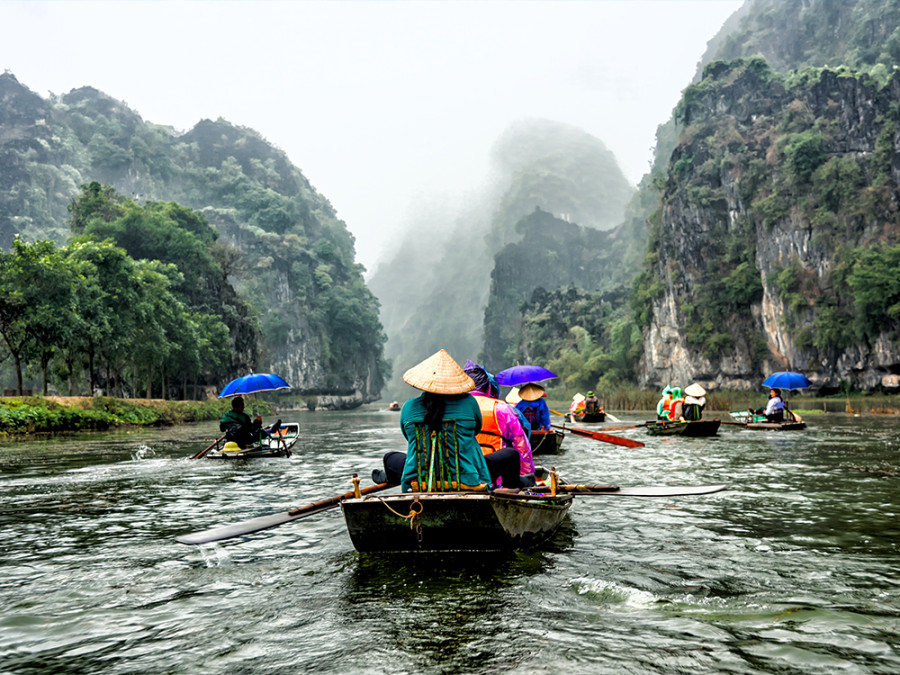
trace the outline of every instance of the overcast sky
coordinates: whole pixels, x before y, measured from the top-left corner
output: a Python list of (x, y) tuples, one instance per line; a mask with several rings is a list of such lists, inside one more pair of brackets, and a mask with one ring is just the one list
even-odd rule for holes
[(42, 97), (89, 85), (125, 102), (147, 121), (186, 130), (203, 118), (221, 118), (256, 130), (287, 154), (316, 188), (329, 199), (356, 238), (358, 259), (371, 271), (389, 239), (408, 218), (415, 204), (432, 195), (456, 195), (483, 182), (490, 145), (511, 122), (532, 116), (571, 123), (600, 138), (615, 155), (628, 180), (636, 184), (648, 168), (657, 125), (667, 120), (710, 40), (743, 0), (647, 0), (515, 1), (399, 0), (270, 2), (193, 0), (24, 2), (0, 0), (0, 66)]

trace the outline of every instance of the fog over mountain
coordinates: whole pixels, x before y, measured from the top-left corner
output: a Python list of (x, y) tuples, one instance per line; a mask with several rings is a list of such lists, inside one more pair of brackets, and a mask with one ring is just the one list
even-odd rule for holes
[(90, 86), (124, 101), (147, 121), (187, 130), (206, 117), (252, 128), (283, 150), (330, 202), (356, 238), (357, 259), (371, 271), (402, 228), (419, 213), (419, 205), (464, 201), (467, 191), (485, 185), (490, 147), (510, 124), (528, 117), (569, 123), (604, 141), (633, 185), (641, 179), (651, 159), (656, 126), (665, 121), (694, 72), (707, 42), (742, 2), (725, 0), (639, 0), (591, 2), (242, 2), (29, 2), (0, 2), (0, 22), (5, 28), (0, 47), (0, 65), (42, 96)]

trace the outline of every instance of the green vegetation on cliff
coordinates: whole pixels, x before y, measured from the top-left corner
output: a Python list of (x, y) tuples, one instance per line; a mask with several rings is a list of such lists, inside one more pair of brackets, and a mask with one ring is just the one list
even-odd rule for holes
[[(27, 89), (10, 72), (0, 75), (0, 237), (0, 247), (9, 248), (17, 234), (25, 241), (50, 240), (62, 245), (68, 237), (68, 206), (82, 185), (108, 186), (131, 203), (112, 200), (113, 217), (90, 226), (103, 236), (111, 236), (135, 256), (177, 263), (183, 278), (172, 281), (200, 306), (218, 302), (238, 351), (224, 365), (236, 375), (250, 367), (280, 372), (300, 392), (350, 396), (357, 403), (376, 398), (389, 368), (382, 355), (385, 338), (378, 317), (378, 303), (363, 283), (363, 268), (355, 262), (354, 240), (332, 207), (280, 150), (252, 131), (221, 120), (203, 120), (186, 133), (146, 122), (124, 104), (88, 86), (46, 100)], [(176, 221), (159, 241), (142, 235), (134, 214), (140, 212), (142, 222)], [(209, 271), (224, 275), (237, 294), (217, 282), (210, 285)]]

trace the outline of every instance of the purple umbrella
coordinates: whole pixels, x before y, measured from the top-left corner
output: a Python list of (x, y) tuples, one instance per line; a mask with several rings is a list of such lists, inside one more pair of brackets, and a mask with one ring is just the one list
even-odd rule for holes
[(558, 377), (546, 368), (534, 365), (517, 365), (499, 372), (496, 376), (496, 379), (499, 384), (505, 386), (516, 386), (528, 383), (537, 383)]

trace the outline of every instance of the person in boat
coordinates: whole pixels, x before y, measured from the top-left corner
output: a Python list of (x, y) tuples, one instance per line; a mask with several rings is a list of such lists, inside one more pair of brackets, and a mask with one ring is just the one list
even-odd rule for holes
[(706, 392), (699, 384), (695, 383), (685, 388), (684, 392), (685, 394), (683, 409), (683, 418), (688, 421), (697, 421), (702, 419), (702, 412), (706, 402), (705, 396)]
[(452, 420), (460, 466), (460, 482), (469, 486), (489, 485), (492, 477), (476, 436), (482, 425), (482, 416), (477, 402), (469, 393), (476, 385), (447, 351), (443, 349), (405, 372), (402, 378), (406, 383), (423, 392), (420, 396), (407, 400), (401, 410), (400, 427), (408, 443), (408, 452), (390, 451), (383, 458), (384, 469), (373, 471), (372, 477), (375, 482), (401, 486), (403, 492), (412, 491), (412, 481), (417, 478), (416, 452), (416, 422), (424, 422), (429, 430), (440, 431), (445, 420)]
[(463, 369), (475, 383), (475, 387), (471, 394), (477, 400), (482, 416), (482, 427), (477, 436), (495, 485), (499, 477), (503, 487), (508, 488), (528, 487), (534, 484), (534, 473), (535, 469), (529, 440), (513, 406), (499, 399), (499, 389), (486, 369), (469, 360)]
[(567, 421), (573, 424), (576, 420), (577, 416), (583, 414), (585, 397), (581, 393), (576, 393), (573, 397), (572, 403), (570, 405), (570, 410), (567, 416)]
[(253, 420), (244, 411), (245, 404), (242, 396), (235, 396), (231, 401), (231, 410), (225, 412), (221, 418), (219, 426), (220, 431), (224, 432), (226, 441), (237, 443), (240, 448), (244, 449), (256, 443), (266, 433), (262, 428), (262, 419), (258, 414)]
[(588, 391), (585, 399), (584, 400), (584, 416), (590, 416), (599, 415), (603, 410), (599, 400), (595, 395), (593, 391)]
[(684, 399), (681, 388), (676, 386), (671, 388), (671, 399), (668, 404), (669, 412), (669, 420), (674, 421), (684, 421), (683, 411)]
[(672, 390), (670, 386), (666, 386), (662, 392), (662, 396), (657, 405), (657, 421), (663, 422), (670, 421), (670, 417), (669, 404), (672, 398)]
[(766, 407), (754, 410), (750, 408), (749, 412), (758, 415), (765, 415), (767, 422), (773, 422), (780, 423), (784, 421), (784, 403), (779, 389), (774, 388), (770, 390), (769, 397)]
[(551, 426), (549, 408), (545, 400), (545, 389), (537, 384), (529, 383), (519, 389), (518, 395), (521, 399), (514, 406), (524, 416), (532, 430), (550, 430)]

